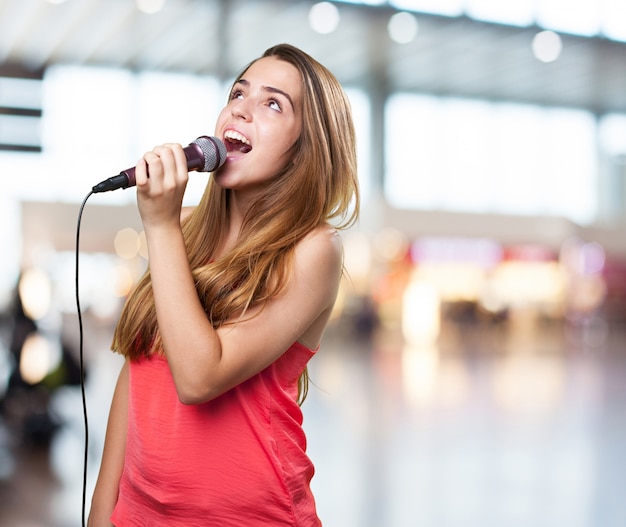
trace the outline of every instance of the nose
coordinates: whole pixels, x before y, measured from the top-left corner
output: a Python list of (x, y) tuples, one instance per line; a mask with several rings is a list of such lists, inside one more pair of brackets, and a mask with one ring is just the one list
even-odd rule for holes
[(246, 99), (242, 99), (232, 106), (231, 112), (234, 117), (248, 121), (251, 119), (251, 113)]

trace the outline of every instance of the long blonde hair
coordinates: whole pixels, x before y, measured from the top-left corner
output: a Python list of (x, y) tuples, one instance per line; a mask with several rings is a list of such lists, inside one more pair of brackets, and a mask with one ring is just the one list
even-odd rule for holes
[[(302, 50), (287, 44), (270, 47), (260, 58), (272, 56), (288, 62), (299, 70), (303, 84), (302, 131), (293, 148), (292, 162), (266, 186), (263, 193), (247, 212), (236, 245), (218, 259), (213, 260), (224, 233), (228, 232), (230, 190), (219, 187), (211, 177), (200, 202), (182, 226), (189, 260), (199, 298), (212, 325), (217, 328), (238, 318), (249, 306), (262, 304), (279, 293), (287, 275), (295, 245), (314, 229), (325, 222), (332, 222), (336, 228), (345, 228), (356, 222), (359, 208), (355, 137), (350, 105), (345, 93), (332, 73)], [(132, 360), (162, 349), (148, 269), (126, 301), (114, 334), (112, 348)], [(306, 393), (308, 378), (305, 371), (300, 380), (300, 402)], [(253, 61), (237, 76), (234, 85), (255, 61)]]

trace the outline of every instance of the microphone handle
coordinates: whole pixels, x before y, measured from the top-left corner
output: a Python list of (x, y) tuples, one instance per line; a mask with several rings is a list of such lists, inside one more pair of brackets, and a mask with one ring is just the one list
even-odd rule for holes
[[(136, 185), (135, 167), (131, 167), (121, 172), (117, 175), (109, 178), (99, 183), (92, 188), (92, 192), (96, 193), (128, 188)], [(187, 166), (189, 171), (196, 170), (204, 166), (204, 154), (199, 145), (192, 143), (183, 149), (187, 159)]]

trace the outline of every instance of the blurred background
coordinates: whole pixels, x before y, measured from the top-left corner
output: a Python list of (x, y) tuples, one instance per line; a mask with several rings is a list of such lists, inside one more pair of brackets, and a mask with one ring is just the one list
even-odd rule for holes
[[(412, 0), (352, 2), (193, 0), (0, 0), (0, 369), (0, 524), (13, 527), (80, 526), (85, 436), (79, 365), (83, 353), (88, 420), (87, 510), (99, 464), (109, 404), (121, 359), (108, 350), (123, 298), (146, 267), (145, 246), (132, 189), (94, 195), (85, 204), (78, 233), (79, 211), (92, 186), (128, 167), (157, 143), (190, 141), (212, 133), (230, 83), (242, 67), (274, 43), (289, 42), (303, 48), (336, 73), (352, 101), (357, 131), (363, 204), (360, 224), (343, 234), (348, 274), (322, 348), (310, 365), (312, 385), (304, 410), (310, 455), (318, 469), (312, 484), (325, 527), (514, 527), (614, 527), (626, 525), (626, 383), (626, 0)], [(206, 184), (206, 173), (191, 176), (185, 204), (195, 204)], [(77, 295), (80, 300), (84, 339), (79, 333)]]

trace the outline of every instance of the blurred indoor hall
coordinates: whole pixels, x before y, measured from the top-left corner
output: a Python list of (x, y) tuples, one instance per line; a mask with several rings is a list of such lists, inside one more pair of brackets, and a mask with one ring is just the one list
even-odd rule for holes
[[(164, 142), (185, 142), (212, 132), (239, 69), (275, 43), (286, 42), (301, 47), (336, 74), (351, 102), (357, 146), (361, 212), (358, 224), (343, 233), (347, 279), (320, 351), (310, 362), (311, 387), (303, 408), (309, 454), (317, 469), (312, 485), (324, 527), (626, 527), (626, 97), (626, 0), (351, 0), (320, 2), (281, 0), (0, 0), (0, 382), (0, 527), (80, 527), (85, 489), (87, 511), (98, 470), (111, 397), (122, 359), (108, 349), (121, 305), (148, 265), (147, 246), (133, 189), (89, 195), (93, 185), (136, 163), (143, 153)], [(89, 428), (87, 476), (83, 486), (85, 441), (76, 297), (81, 300), (84, 323), (85, 394)], [(210, 175), (198, 172), (189, 178), (183, 205), (198, 204)]]
[[(626, 440), (626, 331), (617, 323), (614, 327), (599, 318), (576, 324), (551, 321), (528, 312), (487, 320), (469, 306), (442, 319), (440, 336), (434, 345), (408, 345), (398, 327), (388, 327), (366, 310), (334, 322), (310, 368), (312, 383), (304, 409), (310, 454), (318, 470), (312, 482), (323, 524), (329, 527), (544, 527), (620, 527), (626, 524), (626, 474), (623, 451)], [(78, 527), (81, 523), (83, 438), (81, 398), (77, 385), (55, 391), (49, 403), (53, 426), (41, 416), (23, 422), (20, 432), (12, 428), (36, 398), (23, 394), (4, 411), (0, 456), (0, 524), (9, 527)], [(104, 347), (93, 364), (87, 382), (87, 401), (90, 423), (89, 499), (97, 469), (110, 394), (120, 361)]]

